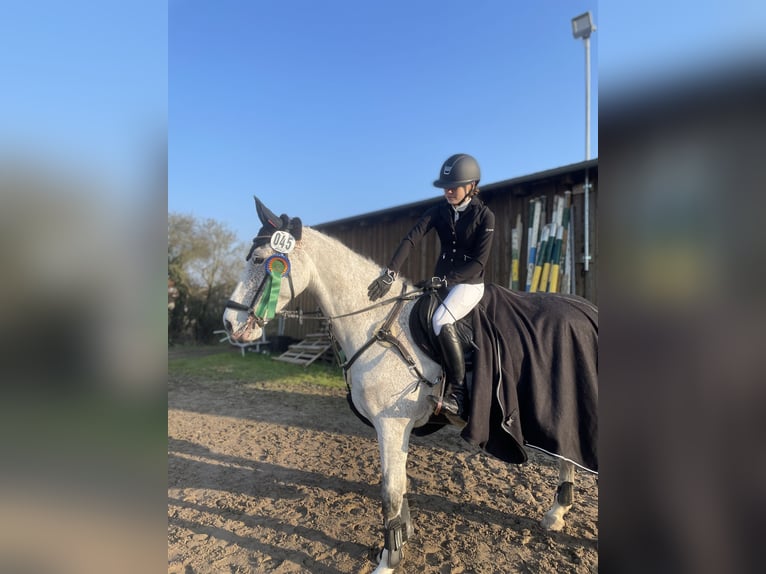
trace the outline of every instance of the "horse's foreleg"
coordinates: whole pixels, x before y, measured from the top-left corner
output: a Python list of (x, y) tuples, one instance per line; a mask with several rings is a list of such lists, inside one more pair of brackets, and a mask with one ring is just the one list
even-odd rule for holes
[(564, 516), (570, 509), (573, 503), (574, 485), (574, 466), (571, 462), (560, 460), (559, 465), (559, 481), (554, 500), (554, 504), (541, 521), (542, 526), (547, 530), (560, 531), (565, 525)]
[(377, 428), (382, 470), (382, 499), (384, 526), (384, 547), (380, 557), (380, 563), (374, 574), (390, 573), (401, 562), (403, 545), (413, 533), (406, 496), (406, 466), (409, 436), (408, 420), (383, 418), (378, 421)]

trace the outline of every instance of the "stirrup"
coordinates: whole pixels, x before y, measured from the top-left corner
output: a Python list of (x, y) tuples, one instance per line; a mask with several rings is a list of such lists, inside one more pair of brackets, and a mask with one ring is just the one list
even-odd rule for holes
[[(462, 428), (468, 423), (467, 419), (463, 418), (465, 415), (465, 409), (464, 404), (462, 409), (460, 409), (460, 402), (458, 405), (460, 414), (454, 414), (447, 410), (444, 410), (443, 415), (449, 420), (452, 425)], [(434, 415), (438, 416), (442, 411), (444, 404), (443, 396), (430, 395), (429, 398), (434, 404)]]
[(437, 416), (441, 413), (441, 409), (443, 404), (441, 396), (433, 395), (429, 395), (429, 399), (434, 405), (434, 412), (433, 414)]

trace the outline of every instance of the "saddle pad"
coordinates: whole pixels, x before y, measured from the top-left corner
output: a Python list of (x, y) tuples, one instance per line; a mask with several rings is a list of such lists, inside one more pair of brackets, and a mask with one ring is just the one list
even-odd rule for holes
[[(597, 413), (598, 394), (597, 379), (598, 316), (596, 307), (585, 299), (571, 295), (517, 292), (489, 283), (481, 301), (468, 317), (460, 320), (462, 341), (474, 340), (477, 347), (473, 353), (473, 378), (468, 423), (461, 432), (463, 439), (505, 462), (520, 464), (528, 460), (525, 445), (569, 460), (590, 471), (598, 472), (597, 439), (598, 432)], [(431, 338), (430, 317), (438, 304), (436, 295), (420, 297), (410, 316), (410, 326), (415, 343), (439, 363), (438, 343)], [(429, 435), (450, 423), (442, 415), (430, 419), (426, 425), (412, 430), (415, 436)], [(349, 393), (347, 398), (353, 412), (368, 425), (373, 426), (354, 407)]]
[(477, 349), (474, 355), (474, 374), (469, 422), (460, 434), (464, 439), (506, 462), (523, 463), (528, 458), (522, 446), (533, 447), (571, 461), (588, 470), (598, 472), (597, 441), (597, 406), (598, 398), (597, 375), (598, 315), (596, 307), (585, 299), (572, 295), (516, 292), (488, 283), (483, 298), (473, 312)]

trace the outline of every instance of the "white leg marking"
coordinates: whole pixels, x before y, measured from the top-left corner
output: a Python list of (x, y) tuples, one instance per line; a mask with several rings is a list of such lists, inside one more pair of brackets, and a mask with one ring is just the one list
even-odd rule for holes
[(392, 574), (396, 569), (388, 568), (386, 565), (388, 561), (388, 550), (383, 549), (381, 555), (378, 567), (373, 571), (373, 574)]
[[(559, 501), (558, 491), (555, 497), (553, 506), (550, 508), (541, 521), (541, 525), (547, 530), (556, 531), (560, 531), (565, 525), (564, 517), (573, 504), (561, 504)], [(568, 461), (561, 460), (559, 464), (559, 486), (566, 482), (574, 484), (574, 465)]]

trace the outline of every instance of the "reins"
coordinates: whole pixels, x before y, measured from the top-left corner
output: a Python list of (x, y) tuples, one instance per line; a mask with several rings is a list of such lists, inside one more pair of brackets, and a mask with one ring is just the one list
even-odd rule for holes
[(389, 298), (363, 308), (350, 312), (342, 314), (330, 316), (326, 316), (320, 311), (312, 312), (283, 310), (279, 314), (291, 318), (300, 318), (309, 315), (315, 315), (324, 320), (331, 320), (338, 319), (356, 315), (381, 307), (385, 306), (393, 302), (413, 300), (423, 292), (422, 288), (407, 292), (403, 292), (407, 289), (405, 284), (402, 289), (402, 293), (398, 296)]
[[(344, 363), (340, 365), (349, 391), (351, 386), (348, 380), (348, 371), (356, 360), (375, 343), (388, 343), (395, 349), (408, 366), (409, 370), (417, 376), (419, 382), (423, 382), (433, 387), (436, 383), (427, 379), (418, 368), (415, 360), (411, 354), (391, 332), (391, 327), (401, 311), (406, 301), (413, 299), (412, 295), (416, 293), (422, 293), (422, 290), (406, 293), (406, 282), (399, 296), (388, 299), (360, 310), (327, 318), (331, 320), (358, 314), (394, 302), (395, 303), (380, 328), (375, 331), (370, 339), (356, 351), (353, 356)], [(337, 340), (333, 334), (331, 325), (330, 332), (333, 343), (337, 345)]]
[[(418, 368), (415, 359), (398, 338), (391, 333), (391, 327), (401, 311), (406, 301), (412, 300), (423, 293), (423, 289), (417, 289), (413, 291), (407, 292), (407, 284), (403, 283), (400, 295), (383, 300), (379, 302), (357, 310), (327, 317), (320, 312), (315, 313), (330, 323), (329, 333), (335, 348), (340, 346), (333, 332), (332, 325), (333, 320), (344, 318), (356, 315), (394, 303), (394, 305), (381, 326), (366, 343), (356, 351), (352, 357), (340, 365), (348, 388), (351, 389), (348, 380), (348, 371), (356, 360), (375, 343), (388, 343), (396, 350), (401, 358), (407, 363), (408, 367), (417, 377), (419, 382), (424, 382), (430, 386), (437, 384), (427, 379)], [(290, 313), (296, 313), (301, 318), (307, 314), (301, 311), (297, 312), (283, 311), (282, 316), (290, 316)]]

